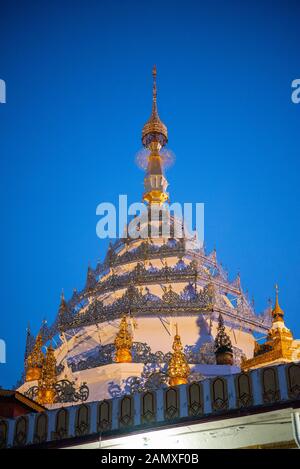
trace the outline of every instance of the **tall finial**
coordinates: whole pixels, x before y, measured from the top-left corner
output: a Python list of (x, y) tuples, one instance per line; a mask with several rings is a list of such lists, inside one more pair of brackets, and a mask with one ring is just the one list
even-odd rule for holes
[(279, 289), (277, 283), (275, 286), (276, 296), (275, 300), (275, 304), (274, 308), (272, 312), (273, 320), (274, 322), (278, 321), (282, 321), (283, 323), (283, 319), (284, 313), (279, 304), (278, 295)]
[(156, 65), (154, 65), (152, 70), (153, 82), (153, 99), (152, 114), (156, 114), (157, 116), (157, 91), (156, 80), (157, 72)]
[(25, 363), (26, 371), (26, 381), (31, 381), (38, 380), (41, 374), (41, 370), (44, 362), (44, 356), (42, 350), (42, 346), (43, 344), (42, 339), (42, 335), (39, 333), (36, 338), (34, 346), (31, 352), (27, 358)]
[(69, 316), (69, 308), (64, 296), (64, 292), (62, 290), (61, 296), (57, 319), (58, 321), (58, 326), (61, 327), (66, 323)]

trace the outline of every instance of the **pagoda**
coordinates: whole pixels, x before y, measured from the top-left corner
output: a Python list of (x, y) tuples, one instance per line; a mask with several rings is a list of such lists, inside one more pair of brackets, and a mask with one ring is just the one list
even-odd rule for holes
[[(132, 383), (139, 383), (140, 389), (148, 388), (151, 383), (158, 382), (167, 387), (170, 383), (190, 382), (208, 377), (232, 374), (240, 371), (241, 362), (253, 358), (255, 344), (254, 333), (267, 334), (271, 325), (271, 312), (270, 307), (260, 314), (255, 313), (254, 306), (241, 286), (240, 275), (231, 280), (218, 260), (216, 250), (208, 253), (195, 236), (184, 230), (184, 237), (176, 237), (177, 228), (184, 226), (184, 221), (171, 214), (169, 236), (152, 236), (150, 228), (147, 238), (131, 238), (125, 226), (124, 237), (110, 244), (105, 258), (94, 267), (88, 266), (86, 284), (82, 290), (75, 290), (69, 300), (62, 295), (56, 319), (51, 326), (44, 322), (36, 343), (32, 337), (28, 338), (26, 347), (27, 365), (26, 377), (17, 390), (36, 400), (46, 388), (48, 397), (40, 401), (51, 407), (53, 401), (71, 404), (78, 399), (92, 401), (114, 397), (133, 392)], [(153, 67), (152, 113), (142, 130), (142, 142), (147, 156), (143, 200), (149, 213), (148, 226), (155, 224), (159, 233), (162, 233), (163, 215), (167, 209), (170, 196), (167, 191), (163, 149), (168, 144), (168, 132), (166, 126), (159, 117), (157, 102), (157, 72)], [(222, 317), (222, 333), (230, 345), (226, 360), (221, 361), (216, 356), (215, 341)], [(42, 358), (37, 349), (51, 342), (56, 350), (49, 349), (48, 358), (51, 362), (51, 376), (42, 382)], [(184, 371), (182, 376), (169, 374), (178, 358)], [(155, 220), (151, 215), (153, 207), (159, 208), (161, 214)], [(55, 399), (52, 391), (55, 380)], [(180, 332), (180, 338), (176, 331), (176, 326)]]

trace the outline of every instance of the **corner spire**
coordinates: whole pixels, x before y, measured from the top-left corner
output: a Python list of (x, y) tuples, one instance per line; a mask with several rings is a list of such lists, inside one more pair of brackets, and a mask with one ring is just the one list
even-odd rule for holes
[(157, 74), (156, 65), (154, 65), (152, 70), (153, 82), (153, 87), (152, 106), (152, 115), (158, 115), (157, 106), (157, 95), (156, 76)]
[(218, 323), (217, 334), (216, 334), (214, 346), (216, 359), (216, 363), (219, 365), (233, 365), (233, 349), (230, 337), (226, 332), (223, 317), (221, 313), (219, 314)]
[(58, 326), (59, 328), (63, 328), (65, 323), (67, 322), (70, 316), (70, 311), (67, 302), (66, 302), (63, 290), (62, 291), (60, 299), (60, 303), (58, 311), (57, 320)]
[(178, 333), (178, 327), (177, 322), (175, 326), (176, 330), (176, 333), (174, 337), (173, 346), (172, 344), (173, 352), (170, 361), (169, 361), (167, 373), (168, 373), (169, 381), (170, 386), (174, 386), (182, 384), (186, 384), (188, 381), (188, 377), (190, 373), (190, 368), (187, 361), (186, 357), (183, 351), (183, 347), (181, 341), (181, 339)]
[(121, 320), (118, 333), (117, 334), (114, 343), (116, 351), (116, 356), (115, 361), (118, 363), (127, 363), (132, 362), (132, 355), (131, 351), (132, 347), (132, 335), (129, 330), (129, 326), (127, 322), (127, 318), (125, 314)]
[(152, 111), (151, 115), (149, 119), (144, 126), (142, 132), (142, 142), (145, 147), (151, 150), (153, 142), (158, 150), (166, 144), (168, 140), (168, 135), (167, 128), (164, 123), (160, 119), (158, 114), (157, 103), (157, 82), (156, 84), (157, 70), (155, 64), (152, 70), (153, 81), (152, 94)]

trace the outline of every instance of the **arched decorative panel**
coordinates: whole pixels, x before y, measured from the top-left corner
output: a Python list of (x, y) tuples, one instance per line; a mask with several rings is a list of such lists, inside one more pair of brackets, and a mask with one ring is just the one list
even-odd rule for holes
[(241, 373), (237, 375), (236, 376), (235, 383), (236, 391), (236, 395), (237, 407), (241, 408), (242, 407), (247, 407), (252, 405), (253, 403), (253, 399), (251, 379), (248, 373)]
[(41, 443), (47, 440), (48, 420), (47, 414), (45, 413), (41, 413), (36, 416), (35, 421), (35, 425), (33, 442), (36, 443)]
[(227, 383), (225, 379), (218, 377), (211, 381), (211, 389), (212, 407), (214, 411), (218, 411), (227, 409), (228, 407), (228, 398)]
[(107, 400), (101, 401), (98, 407), (98, 414), (97, 427), (99, 432), (107, 430), (111, 428), (111, 401)]
[(178, 418), (180, 414), (179, 401), (179, 392), (177, 388), (173, 388), (171, 387), (167, 389), (166, 389), (164, 393), (164, 411), (165, 419), (173, 419)]
[(28, 426), (28, 422), (27, 417), (23, 416), (17, 419), (15, 424), (14, 445), (17, 446), (22, 446), (26, 444), (27, 438)]
[(203, 405), (202, 388), (201, 384), (197, 383), (192, 383), (187, 387), (188, 407), (188, 412), (190, 416), (194, 416), (201, 415), (203, 412)]
[(68, 436), (69, 415), (67, 409), (62, 408), (57, 412), (56, 417), (56, 422), (55, 431), (53, 434), (53, 438), (56, 439), (60, 439), (67, 438)]
[(133, 424), (134, 413), (133, 404), (133, 398), (130, 396), (125, 396), (121, 399), (120, 404), (120, 411), (119, 418), (120, 426), (122, 427), (126, 426), (125, 427), (129, 426)]
[(278, 381), (277, 371), (275, 368), (272, 367), (268, 368), (263, 368), (261, 371), (262, 382), (263, 394), (263, 399), (264, 403), (270, 403), (281, 400), (280, 399), (280, 395)]
[(83, 404), (78, 407), (78, 408), (76, 412), (75, 425), (75, 432), (76, 436), (80, 436), (85, 435), (89, 433), (90, 421), (90, 415), (89, 408), (87, 405)]
[(152, 422), (156, 420), (156, 396), (154, 392), (152, 392), (148, 391), (141, 395), (141, 422), (144, 423), (148, 423)]
[(7, 422), (3, 420), (1, 421), (0, 422), (0, 449), (3, 449), (7, 447), (8, 426)]
[(288, 394), (290, 399), (300, 399), (300, 365), (293, 363), (290, 365), (286, 366), (287, 385), (288, 389)]

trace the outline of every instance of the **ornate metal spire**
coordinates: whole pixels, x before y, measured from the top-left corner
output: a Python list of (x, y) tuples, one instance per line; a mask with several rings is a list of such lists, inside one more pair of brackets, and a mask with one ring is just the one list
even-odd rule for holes
[(156, 77), (157, 74), (156, 65), (154, 65), (152, 70), (153, 82), (153, 96), (152, 111), (152, 115), (158, 115), (157, 108), (157, 94)]
[(187, 361), (186, 357), (182, 350), (183, 350), (183, 346), (182, 346), (180, 337), (178, 333), (178, 327), (176, 323), (176, 333), (174, 337), (174, 341), (172, 347), (174, 351), (168, 365), (168, 369), (167, 373), (169, 378), (169, 382), (170, 386), (174, 386), (182, 384), (186, 384), (188, 381), (188, 377), (190, 373), (190, 368)]
[(39, 380), (38, 387), (38, 402), (41, 404), (52, 404), (54, 401), (56, 393), (55, 389), (55, 385), (57, 381), (56, 364), (56, 360), (53, 348), (51, 344), (47, 349), (46, 356), (42, 369), (41, 376)]
[(225, 331), (224, 321), (222, 316), (220, 312), (218, 322), (218, 329), (217, 334), (215, 340), (215, 351), (217, 364), (224, 365), (233, 365), (233, 350), (231, 340), (227, 333)]
[(273, 310), (272, 311), (273, 322), (279, 321), (284, 322), (283, 318), (284, 314), (284, 313), (279, 304), (278, 297), (278, 293), (279, 291), (277, 283), (275, 286), (276, 294), (275, 305)]
[(119, 331), (115, 339), (114, 343), (116, 350), (116, 356), (115, 361), (119, 363), (125, 363), (132, 362), (132, 356), (131, 352), (132, 344), (132, 335), (129, 330), (129, 326), (127, 322), (127, 317), (123, 316), (121, 320)]
[(44, 355), (42, 351), (42, 337), (40, 333), (37, 336), (37, 337), (32, 351), (27, 358), (25, 363), (26, 371), (26, 381), (32, 381), (40, 379), (41, 374), (41, 370), (44, 362)]
[(94, 272), (90, 266), (89, 264), (88, 268), (86, 282), (85, 288), (88, 290), (88, 289), (92, 289), (96, 284), (96, 280)]
[(33, 335), (31, 332), (30, 328), (30, 324), (28, 321), (28, 324), (26, 332), (26, 342), (24, 360), (26, 366), (26, 361), (28, 358), (34, 346), (35, 342), (35, 340)]

